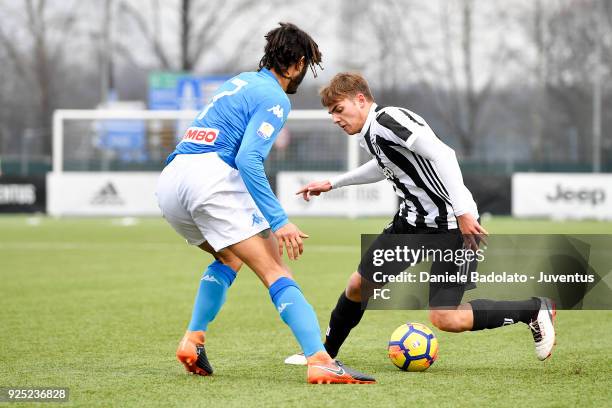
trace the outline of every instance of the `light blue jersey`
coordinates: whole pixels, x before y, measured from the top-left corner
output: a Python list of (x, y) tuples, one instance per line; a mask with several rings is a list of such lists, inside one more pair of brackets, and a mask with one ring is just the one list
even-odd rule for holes
[(209, 152), (216, 152), (222, 160), (232, 167), (238, 170), (249, 192), (274, 232), (288, 222), (288, 218), (271, 189), (265, 173), (263, 163), (271, 148), (291, 109), (290, 101), (273, 74), (267, 69), (263, 68), (258, 72), (246, 72), (238, 75), (223, 84), (207, 106), (202, 110), (166, 162), (167, 165), (179, 154), (197, 154)]

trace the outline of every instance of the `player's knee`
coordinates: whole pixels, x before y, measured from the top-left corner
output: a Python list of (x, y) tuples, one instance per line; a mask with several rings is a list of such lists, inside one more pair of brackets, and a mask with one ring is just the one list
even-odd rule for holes
[(354, 272), (349, 278), (345, 293), (347, 297), (351, 300), (356, 302), (361, 301), (361, 277), (358, 272)]
[(236, 272), (238, 272), (242, 266), (244, 264), (243, 263), (238, 257), (234, 256), (219, 256), (218, 259), (220, 262), (229, 267)]
[(451, 332), (461, 332), (467, 329), (464, 327), (466, 326), (462, 320), (462, 315), (459, 311), (455, 310), (430, 310), (429, 314), (429, 318), (432, 324), (437, 328), (444, 331)]
[(449, 320), (446, 311), (436, 310), (430, 310), (429, 315), (429, 319), (432, 324), (437, 328), (441, 330), (448, 331), (450, 319)]
[(211, 254), (217, 260), (223, 264), (229, 267), (237, 273), (244, 263), (237, 256), (227, 249), (223, 249), (218, 252), (206, 241), (199, 245), (199, 248)]

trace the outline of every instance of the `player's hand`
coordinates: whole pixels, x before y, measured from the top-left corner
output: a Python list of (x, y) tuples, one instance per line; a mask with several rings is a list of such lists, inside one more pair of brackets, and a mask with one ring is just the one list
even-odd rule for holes
[(331, 190), (332, 186), (329, 180), (319, 181), (311, 182), (305, 186), (300, 189), (296, 194), (297, 195), (302, 194), (303, 199), (306, 201), (310, 201), (310, 196), (319, 196), (323, 192), (327, 192)]
[(283, 254), (283, 246), (286, 246), (288, 258), (296, 261), (303, 252), (303, 243), (302, 238), (308, 238), (309, 236), (300, 230), (297, 226), (292, 223), (287, 223), (276, 231), (275, 233), (279, 247), (279, 253), (281, 257)]
[(467, 213), (456, 217), (458, 224), (460, 230), (462, 234), (467, 247), (472, 249), (475, 251), (479, 249), (479, 244), (482, 240), (485, 246), (487, 243), (483, 236), (488, 236), (488, 233), (478, 222), (471, 214)]

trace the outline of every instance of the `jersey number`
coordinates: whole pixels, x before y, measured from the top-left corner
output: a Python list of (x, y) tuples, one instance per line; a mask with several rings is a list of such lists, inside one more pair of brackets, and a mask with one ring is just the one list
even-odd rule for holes
[(225, 96), (230, 96), (240, 91), (244, 86), (248, 84), (247, 82), (238, 78), (234, 78), (230, 82), (236, 86), (233, 90), (224, 91), (219, 93), (214, 96), (209, 104), (204, 108), (200, 114), (197, 119), (200, 120), (204, 118), (208, 111), (214, 104), (216, 101)]

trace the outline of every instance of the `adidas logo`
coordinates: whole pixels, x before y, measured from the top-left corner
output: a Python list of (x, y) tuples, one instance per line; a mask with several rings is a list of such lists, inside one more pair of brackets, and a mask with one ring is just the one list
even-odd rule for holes
[(513, 319), (511, 318), (504, 318), (504, 321), (503, 326), (510, 325), (514, 324), (515, 323)]
[(201, 279), (201, 280), (210, 282), (214, 282), (220, 285), (222, 284), (213, 276), (211, 275), (204, 275)]
[(285, 309), (288, 306), (294, 304), (292, 303), (283, 303), (277, 308), (279, 313), (282, 313)]
[(92, 205), (124, 205), (124, 200), (120, 198), (120, 197), (115, 187), (112, 182), (108, 182), (90, 201)]

